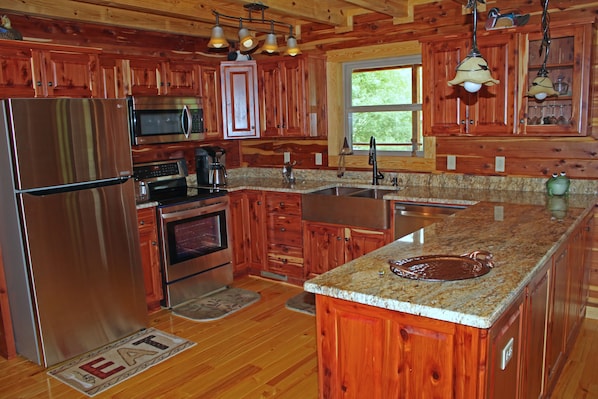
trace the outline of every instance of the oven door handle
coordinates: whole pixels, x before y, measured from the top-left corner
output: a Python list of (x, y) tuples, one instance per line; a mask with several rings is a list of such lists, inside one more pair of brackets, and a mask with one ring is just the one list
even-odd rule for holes
[(226, 209), (225, 206), (226, 202), (222, 201), (224, 202), (219, 202), (186, 210), (175, 211), (173, 212), (160, 214), (163, 221), (174, 221), (191, 217), (197, 216), (201, 216), (206, 214), (218, 212)]
[(188, 106), (186, 105), (185, 104), (181, 113), (181, 127), (186, 138), (189, 138), (190, 132), (191, 134), (192, 124), (192, 118), (191, 113)]

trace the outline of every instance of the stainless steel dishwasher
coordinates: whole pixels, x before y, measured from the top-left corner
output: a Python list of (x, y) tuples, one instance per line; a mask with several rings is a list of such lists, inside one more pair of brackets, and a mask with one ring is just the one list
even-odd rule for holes
[(461, 205), (439, 204), (408, 202), (394, 202), (394, 239), (400, 238), (412, 233), (422, 228), (437, 222), (467, 207)]

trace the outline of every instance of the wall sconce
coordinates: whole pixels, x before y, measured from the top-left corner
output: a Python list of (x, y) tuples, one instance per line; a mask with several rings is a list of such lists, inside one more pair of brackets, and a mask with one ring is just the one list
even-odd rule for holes
[[(212, 12), (216, 17), (216, 25), (212, 28), (212, 32), (208, 46), (212, 48), (221, 48), (229, 45), (224, 37), (224, 33), (219, 23), (219, 17), (239, 21), (239, 33), (240, 51), (247, 52), (257, 47), (257, 38), (251, 34), (247, 28), (243, 27), (243, 22), (248, 22), (254, 24), (269, 24), (271, 28), (267, 31), (261, 31), (267, 34), (262, 50), (269, 54), (278, 53), (278, 47), (277, 38), (274, 30), (275, 24), (289, 28), (289, 35), (287, 39), (287, 48), (285, 54), (293, 56), (301, 53), (297, 44), (297, 40), (293, 34), (293, 25), (273, 20), (266, 20), (264, 16), (264, 11), (270, 7), (259, 3), (250, 3), (243, 6), (249, 13), (249, 17), (236, 17), (222, 14), (214, 10)], [(261, 12), (261, 18), (255, 18), (251, 15), (253, 11), (257, 11)]]
[(546, 66), (547, 61), (550, 50), (551, 39), (549, 29), (549, 23), (548, 6), (549, 0), (541, 0), (543, 5), (542, 22), (543, 38), (539, 50), (541, 55), (544, 50), (544, 56), (542, 65), (527, 94), (530, 97), (534, 97), (538, 100), (542, 101), (549, 96), (559, 95), (553, 88), (553, 84), (548, 76), (548, 72)]
[(468, 0), (466, 8), (472, 8), (473, 22), (472, 49), (463, 61), (460, 62), (456, 69), (456, 77), (447, 83), (451, 86), (456, 85), (460, 85), (464, 87), (467, 92), (474, 93), (479, 91), (482, 85), (492, 86), (501, 83), (497, 80), (492, 78), (488, 64), (481, 54), (477, 46), (477, 2), (484, 3), (484, 0)]

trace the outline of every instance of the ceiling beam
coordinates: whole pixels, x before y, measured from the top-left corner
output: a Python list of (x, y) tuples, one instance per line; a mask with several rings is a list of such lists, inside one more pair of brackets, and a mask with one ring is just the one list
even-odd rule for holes
[(362, 0), (344, 0), (347, 2), (362, 8), (373, 11), (383, 14), (398, 18), (406, 17), (408, 14), (408, 9), (410, 0), (386, 0), (382, 1)]
[[(327, 1), (321, 0), (272, 0), (263, 5), (269, 6), (265, 13), (270, 12), (296, 19), (336, 26), (345, 25), (345, 17), (340, 9), (336, 7), (322, 7), (322, 2), (327, 3)], [(227, 0), (227, 2), (242, 5), (257, 2), (250, 0)]]

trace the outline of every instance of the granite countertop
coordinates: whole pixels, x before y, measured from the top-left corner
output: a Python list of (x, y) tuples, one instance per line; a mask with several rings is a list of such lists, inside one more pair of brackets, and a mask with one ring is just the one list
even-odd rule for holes
[[(458, 203), (469, 201), (475, 204), (435, 224), (422, 229), (415, 240), (401, 239), (306, 282), (303, 287), (309, 292), (383, 308), (481, 328), (489, 328), (522, 292), (537, 270), (551, 257), (558, 247), (593, 208), (596, 202), (595, 195), (574, 195), (567, 198), (547, 197), (544, 193), (492, 192), (481, 190), (477, 194), (483, 198), (479, 203), (471, 190), (454, 192), (421, 187), (392, 196), (392, 199)], [(426, 255), (459, 255), (485, 249), (493, 254), (495, 266), (488, 274), (473, 279), (445, 282), (418, 281), (402, 278), (391, 272), (388, 261)], [(560, 211), (550, 211), (549, 206), (561, 207), (563, 201), (569, 205), (565, 215)], [(488, 197), (496, 197), (496, 201), (488, 201)]]

